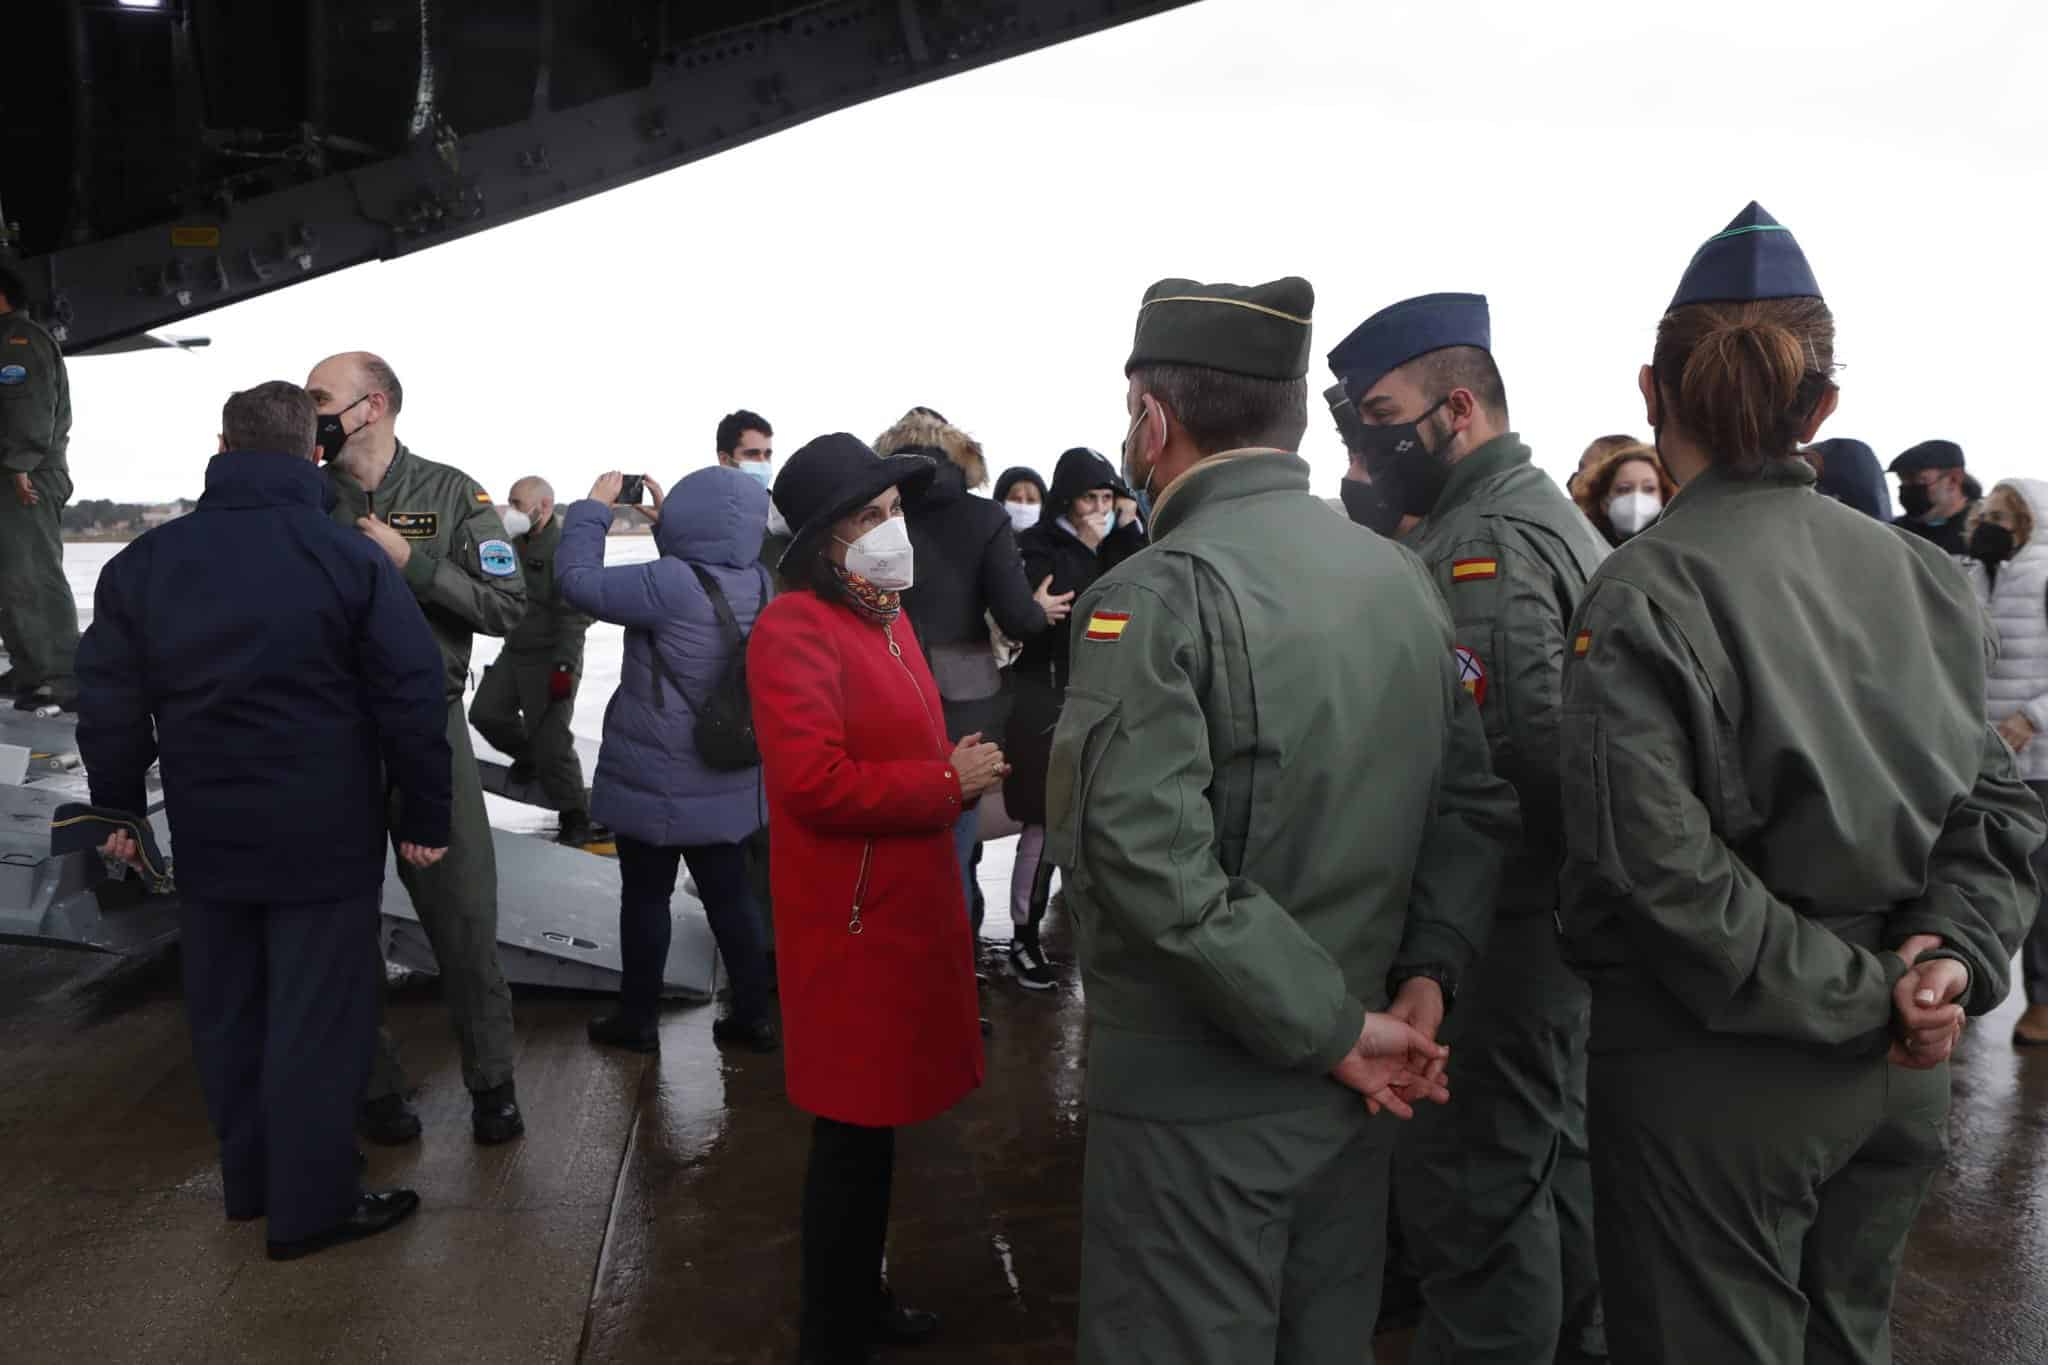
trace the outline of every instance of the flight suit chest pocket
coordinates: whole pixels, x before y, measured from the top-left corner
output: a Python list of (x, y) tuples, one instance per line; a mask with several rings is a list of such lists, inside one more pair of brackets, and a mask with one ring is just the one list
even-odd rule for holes
[(1628, 881), (1619, 861), (1611, 808), (1607, 737), (1596, 711), (1567, 707), (1560, 714), (1561, 766), (1561, 808), (1567, 857), (1572, 861), (1597, 868), (1603, 880), (1617, 889), (1625, 889)]
[(1047, 834), (1044, 855), (1072, 875), (1082, 867), (1085, 856), (1084, 830), (1089, 796), (1109, 744), (1119, 725), (1121, 703), (1118, 698), (1077, 688), (1068, 689), (1053, 740), (1046, 785)]

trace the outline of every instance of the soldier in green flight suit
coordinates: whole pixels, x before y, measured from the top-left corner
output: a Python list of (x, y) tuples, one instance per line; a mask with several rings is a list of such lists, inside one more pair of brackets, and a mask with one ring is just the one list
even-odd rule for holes
[[(401, 863), (398, 870), (434, 951), (461, 1052), (463, 1079), (472, 1096), (473, 1133), (479, 1144), (506, 1142), (525, 1131), (513, 1081), (514, 1037), (511, 1000), (497, 952), (497, 873), (493, 843), (463, 706), (473, 633), (507, 636), (520, 621), (526, 601), (520, 564), (489, 493), (457, 469), (423, 460), (398, 441), (394, 428), (404, 394), (388, 363), (367, 352), (333, 355), (313, 369), (306, 386), (321, 413), (319, 439), (339, 524), (359, 529), (387, 552), (415, 593), (444, 657), (448, 698), (448, 738), (455, 757), (451, 841), (443, 861), (425, 870)], [(364, 1106), (361, 1129), (370, 1140), (393, 1145), (418, 1137), (421, 1123), (405, 1098), (405, 1079), (390, 1036), (383, 1031)]]
[(1443, 1095), (1441, 1050), (1387, 1012), (1390, 999), (1446, 1006), (1481, 944), (1504, 849), (1516, 830), (1512, 793), (1492, 774), (1475, 705), (1459, 684), (1447, 614), (1419, 563), (1402, 548), (1356, 527), (1310, 492), (1309, 467), (1294, 451), (1304, 431), (1312, 289), (1296, 277), (1250, 288), (1169, 278), (1146, 291), (1127, 368), (1126, 478), (1154, 501), (1151, 548), (1105, 575), (1077, 604), (1070, 682), (1049, 765), (1047, 856), (1062, 868), (1085, 981), (1089, 1039), (1080, 1358), (1084, 1365), (1349, 1365), (1369, 1355), (1381, 1276), (1395, 1116)]
[(68, 376), (60, 346), (28, 313), (26, 284), (13, 269), (0, 262), (0, 464), (8, 483), (0, 493), (0, 615), (11, 667), (3, 680), (19, 711), (51, 705), (75, 712), (78, 694), (74, 671), (79, 632), (75, 601), (64, 572), (61, 514), (73, 490), (66, 457), (71, 420)]
[(558, 841), (568, 846), (586, 843), (591, 835), (587, 793), (571, 727), (583, 660), (584, 637), (592, 621), (563, 602), (554, 577), (554, 559), (561, 537), (552, 486), (536, 475), (519, 480), (511, 489), (505, 523), (522, 566), (527, 604), (524, 616), (511, 631), (497, 660), (486, 669), (470, 711), (470, 721), (489, 743), (511, 758), (515, 775), (536, 777), (559, 815)]
[(1813, 470), (1797, 453), (1835, 409), (1834, 321), (1793, 236), (1754, 203), (1694, 255), (1639, 379), (1662, 460), (1681, 488), (1662, 519), (1606, 560), (1573, 622), (1563, 711), (1564, 925), (1570, 958), (1592, 981), (1590, 1112), (1601, 1271), (1615, 1359), (1631, 1362), (1888, 1362), (1892, 1291), (1910, 1226), (1946, 1151), (1950, 1052), (1965, 1019), (1999, 1005), (2038, 898), (2029, 861), (2048, 825), (1983, 707), (1987, 646), (1973, 590), (1942, 550), (1815, 493)]
[[(1456, 1104), (1419, 1116), (1397, 1155), (1398, 1204), (1409, 1254), (1421, 1275), (1425, 1314), (1411, 1357), (1418, 1362), (1517, 1365), (1604, 1357), (1585, 1128), (1587, 987), (1564, 963), (1557, 938), (1557, 873), (1564, 852), (1557, 805), (1559, 708), (1567, 622), (1608, 547), (1510, 430), (1505, 388), (1493, 360), (1487, 301), (1472, 294), (1434, 294), (1393, 304), (1358, 326), (1328, 357), (1364, 424), (1356, 434), (1369, 461), (1384, 461), (1405, 513), (1426, 518), (1401, 542), (1424, 560), (1453, 617), (1462, 679), (1479, 706), (1496, 768), (1520, 795), (1523, 835), (1504, 871), (1489, 943), (1445, 1032), (1456, 1053)], [(1409, 1020), (1434, 1034), (1438, 1019)]]

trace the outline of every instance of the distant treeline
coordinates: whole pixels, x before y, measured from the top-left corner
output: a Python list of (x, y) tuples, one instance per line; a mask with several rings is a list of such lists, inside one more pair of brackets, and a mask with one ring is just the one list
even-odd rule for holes
[(188, 512), (195, 504), (188, 499), (166, 504), (132, 504), (103, 499), (83, 499), (66, 505), (62, 513), (62, 528), (66, 533), (79, 534), (132, 532), (142, 530)]

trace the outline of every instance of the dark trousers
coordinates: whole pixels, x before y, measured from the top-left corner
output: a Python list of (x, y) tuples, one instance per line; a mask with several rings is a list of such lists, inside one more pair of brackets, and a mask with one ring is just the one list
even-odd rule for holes
[[(2021, 952), (2021, 976), (2026, 1002), (2031, 1006), (2048, 1005), (2048, 922), (2048, 888), (2048, 844), (2044, 846), (2033, 855), (2032, 863), (2042, 888), (2037, 917), (2025, 940)], [(2048, 805), (2048, 783), (2029, 781), (2028, 785), (2044, 803)]]
[(768, 976), (758, 917), (749, 888), (748, 865), (743, 844), (733, 843), (663, 848), (620, 835), (616, 840), (622, 879), (620, 934), (622, 962), (621, 1011), (629, 1020), (650, 1026), (656, 1021), (672, 927), (672, 900), (680, 862), (688, 864), (733, 989), (733, 1016), (746, 1020), (762, 1019), (768, 1011)]
[(245, 1219), (267, 1213), (270, 1241), (295, 1241), (324, 1232), (348, 1215), (359, 1193), (354, 1125), (357, 1102), (368, 1074), (377, 1024), (378, 985), (373, 952), (380, 903), (375, 893), (347, 901), (283, 905), (196, 903), (181, 910), (183, 973), (196, 1062), (213, 1127), (219, 1139), (228, 1216)]
[(552, 808), (565, 814), (587, 814), (589, 800), (571, 726), (577, 691), (557, 702), (549, 691), (556, 668), (554, 660), (503, 656), (486, 669), (470, 707), (470, 720), (486, 741), (516, 762), (530, 763)]
[(853, 1125), (817, 1117), (804, 1189), (802, 1215), (802, 1358), (827, 1365), (843, 1361), (863, 1361), (881, 1299), (883, 1261), (892, 1188), (895, 1130)]

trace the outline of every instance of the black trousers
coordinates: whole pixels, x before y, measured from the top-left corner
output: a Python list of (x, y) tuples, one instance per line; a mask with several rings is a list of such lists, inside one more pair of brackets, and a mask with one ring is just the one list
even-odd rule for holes
[(622, 961), (621, 1010), (627, 1019), (650, 1027), (657, 1019), (664, 969), (672, 935), (672, 900), (680, 862), (689, 865), (732, 987), (734, 1017), (750, 1021), (766, 1017), (769, 1009), (769, 981), (759, 917), (752, 898), (745, 848), (738, 843), (663, 848), (620, 835), (616, 840), (622, 883), (620, 920)]
[(342, 901), (298, 904), (192, 903), (181, 909), (183, 973), (195, 1058), (213, 1127), (219, 1139), (226, 1207), (229, 1217), (268, 1216), (269, 1241), (295, 1241), (326, 1231), (351, 1212), (359, 1192), (353, 1121), (369, 1073), (378, 1013), (377, 957), (370, 946), (376, 934), (380, 898), (374, 894)]
[(895, 1129), (857, 1126), (817, 1117), (804, 1189), (802, 1216), (802, 1358), (820, 1365), (865, 1360), (875, 1317), (881, 1305), (883, 1262), (892, 1186)]

